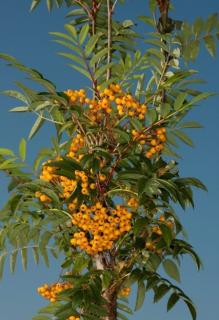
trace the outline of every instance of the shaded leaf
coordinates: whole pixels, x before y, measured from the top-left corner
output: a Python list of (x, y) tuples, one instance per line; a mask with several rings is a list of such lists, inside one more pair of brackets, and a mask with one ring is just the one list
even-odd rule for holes
[(163, 264), (162, 262), (165, 271), (169, 276), (178, 282), (180, 282), (180, 274), (177, 266), (172, 260), (168, 259), (167, 259), (163, 261)]

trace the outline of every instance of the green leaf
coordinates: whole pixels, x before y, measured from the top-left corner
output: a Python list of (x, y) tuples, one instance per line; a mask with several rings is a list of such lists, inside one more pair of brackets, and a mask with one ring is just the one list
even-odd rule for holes
[(25, 106), (17, 106), (19, 107), (15, 107), (9, 110), (11, 112), (25, 112), (29, 111), (29, 107)]
[(189, 121), (185, 122), (179, 125), (180, 128), (203, 128), (203, 126), (199, 123), (195, 121)]
[(213, 58), (214, 57), (216, 56), (216, 45), (214, 37), (212, 35), (208, 35), (204, 37), (205, 46), (207, 50)]
[(192, 147), (194, 147), (193, 141), (189, 138), (187, 134), (186, 135), (183, 131), (179, 130), (176, 130), (176, 128), (173, 132), (178, 138), (186, 144)]
[(119, 312), (117, 312), (117, 315), (118, 319), (124, 320), (128, 320), (128, 318), (126, 316)]
[(206, 34), (209, 34), (213, 29), (218, 27), (218, 13), (213, 13), (215, 14), (210, 15), (207, 20), (205, 26), (205, 30)]
[(139, 281), (138, 282), (137, 296), (136, 298), (135, 311), (140, 309), (144, 302), (146, 289), (145, 290), (145, 285), (143, 281), (141, 280)]
[(69, 66), (76, 70), (80, 73), (84, 75), (86, 77), (91, 80), (91, 76), (89, 72), (83, 68), (79, 66), (70, 64)]
[(23, 138), (22, 138), (19, 145), (19, 155), (22, 161), (25, 161), (26, 155), (26, 140)]
[(170, 247), (171, 242), (173, 238), (172, 232), (170, 228), (164, 224), (160, 224), (160, 227), (162, 232), (162, 236), (168, 247), (169, 245)]
[(10, 256), (10, 269), (11, 273), (14, 273), (15, 269), (16, 263), (18, 252), (19, 251), (15, 249)]
[(179, 295), (178, 294), (174, 292), (174, 294), (173, 292), (168, 300), (167, 307), (167, 311), (171, 310), (176, 303), (177, 303), (179, 299)]
[(117, 307), (121, 310), (131, 315), (133, 314), (133, 311), (130, 309), (132, 308), (130, 308), (126, 305), (125, 304), (117, 303)]
[(163, 267), (166, 273), (172, 278), (178, 282), (180, 282), (180, 274), (177, 266), (172, 260), (168, 259), (167, 259), (165, 260), (164, 260), (162, 264), (163, 264)]
[(22, 248), (21, 251), (21, 257), (23, 270), (26, 271), (27, 267), (27, 248)]
[(174, 110), (178, 110), (182, 107), (185, 100), (188, 94), (185, 92), (179, 94), (174, 102)]
[(76, 28), (72, 25), (68, 24), (65, 24), (64, 28), (65, 26), (65, 28), (73, 38), (75, 41), (77, 38), (77, 32)]
[(184, 299), (184, 301), (186, 304), (189, 310), (193, 320), (196, 320), (197, 315), (195, 306), (189, 301), (188, 301)]
[(148, 16), (139, 16), (138, 19), (149, 25), (150, 25), (154, 27), (155, 23), (153, 19), (154, 18), (152, 18)]
[(89, 24), (86, 23), (86, 25), (85, 23), (81, 29), (80, 33), (79, 34), (79, 42), (80, 46), (82, 45), (87, 37), (89, 30)]
[(191, 42), (189, 46), (190, 50), (190, 58), (194, 61), (197, 57), (199, 53), (200, 49), (200, 42), (199, 40), (195, 40)]
[(73, 54), (67, 53), (58, 52), (60, 53), (57, 53), (61, 56), (63, 56), (71, 60), (72, 60), (77, 63), (83, 66), (84, 68), (85, 66), (84, 60), (77, 56)]
[(171, 105), (167, 103), (165, 103), (161, 105), (160, 112), (161, 116), (165, 118), (170, 112), (171, 110)]
[(25, 103), (28, 103), (28, 101), (24, 95), (17, 91), (13, 90), (4, 90), (6, 91), (2, 91), (1, 93), (7, 96), (12, 97)]
[(34, 260), (37, 265), (39, 262), (39, 251), (38, 247), (33, 247), (32, 250)]
[(39, 4), (41, 0), (33, 0), (31, 4), (30, 11), (34, 11), (35, 8), (36, 10), (36, 8)]
[(96, 81), (97, 80), (110, 68), (114, 65), (114, 62), (110, 62), (112, 63), (106, 64), (97, 69), (94, 76), (95, 76)]
[(92, 57), (90, 61), (90, 63), (91, 67), (95, 67), (94, 66), (97, 62), (107, 55), (108, 49), (109, 48), (105, 48), (99, 51), (94, 55)]
[(204, 92), (200, 94), (199, 94), (195, 97), (187, 104), (185, 105), (187, 106), (194, 105), (198, 102), (200, 102), (200, 101), (208, 98), (209, 97), (214, 95), (214, 93)]
[(39, 115), (31, 129), (29, 134), (28, 139), (32, 139), (35, 134), (36, 134), (43, 124), (44, 123), (44, 119), (40, 116)]
[(0, 280), (2, 278), (3, 274), (5, 261), (7, 256), (6, 253), (3, 253), (0, 257)]
[(158, 287), (157, 288), (155, 292), (154, 299), (154, 303), (158, 302), (161, 298), (163, 298), (166, 293), (170, 290), (170, 287), (166, 284), (162, 284)]
[(138, 130), (136, 131), (141, 131), (143, 127), (143, 126), (140, 120), (137, 119), (133, 117), (133, 118), (130, 119), (130, 122), (134, 129)]
[(5, 148), (0, 148), (0, 155), (6, 156), (11, 155), (9, 156), (14, 156), (14, 154), (12, 150)]
[(96, 34), (92, 36), (91, 36), (88, 41), (85, 47), (85, 54), (87, 57), (91, 54), (95, 47), (101, 35), (102, 34)]
[(53, 0), (46, 0), (47, 7), (49, 12), (51, 12), (53, 5)]
[(193, 31), (195, 35), (195, 37), (199, 37), (203, 29), (204, 24), (202, 18), (198, 17), (198, 19), (197, 17), (193, 25)]
[(32, 320), (51, 320), (51, 318), (43, 315), (38, 315), (40, 316), (36, 316), (32, 317)]

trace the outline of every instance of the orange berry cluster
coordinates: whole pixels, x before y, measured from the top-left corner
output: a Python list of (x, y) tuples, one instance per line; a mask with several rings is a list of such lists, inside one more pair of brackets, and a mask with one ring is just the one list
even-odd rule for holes
[(131, 288), (129, 287), (124, 287), (120, 290), (119, 295), (119, 296), (124, 297), (130, 296), (129, 295), (131, 292)]
[(37, 290), (40, 295), (45, 298), (49, 300), (51, 301), (49, 302), (56, 302), (57, 300), (57, 295), (61, 292), (65, 290), (73, 287), (72, 283), (53, 283), (55, 284), (47, 285), (49, 284), (44, 284), (43, 286), (38, 288)]
[(131, 94), (122, 93), (122, 94), (118, 96), (115, 100), (116, 103), (119, 116), (122, 116), (127, 115), (131, 117), (137, 116), (140, 120), (144, 120), (145, 119), (145, 115), (147, 111), (147, 106), (144, 104), (142, 104), (135, 99)]
[(85, 146), (85, 141), (84, 137), (80, 134), (77, 134), (76, 137), (73, 138), (70, 146), (69, 151), (67, 154), (68, 157), (71, 158), (75, 159), (76, 161), (80, 161), (83, 157), (83, 155), (81, 154), (77, 154), (78, 151)]
[(80, 320), (80, 317), (75, 316), (71, 316), (66, 320)]
[(163, 127), (159, 127), (161, 128), (157, 128), (154, 132), (149, 134), (145, 133), (139, 132), (136, 130), (132, 130), (132, 135), (134, 140), (138, 141), (140, 145), (146, 145), (146, 143), (149, 147), (149, 149), (145, 152), (145, 156), (150, 159), (151, 158), (157, 153), (161, 152), (163, 150), (165, 141), (166, 141), (166, 129)]
[(70, 103), (73, 104), (79, 103), (83, 104), (85, 101), (86, 96), (85, 91), (84, 89), (76, 90), (71, 90), (69, 89), (63, 92), (68, 96), (69, 100)]
[(110, 210), (102, 205), (99, 201), (95, 205), (88, 207), (83, 203), (80, 207), (80, 211), (73, 215), (72, 223), (77, 226), (83, 231), (74, 233), (71, 243), (74, 246), (78, 246), (89, 254), (93, 255), (108, 249), (111, 249), (113, 245), (113, 242), (117, 240), (123, 233), (131, 230), (131, 222), (132, 214), (124, 207), (117, 204), (116, 209)]
[(138, 200), (135, 198), (130, 198), (127, 203), (127, 205), (131, 207), (136, 208), (138, 207)]
[(68, 90), (64, 92), (69, 98), (70, 104), (75, 104), (79, 103), (88, 105), (89, 110), (88, 115), (92, 121), (96, 122), (103, 119), (103, 114), (111, 114), (113, 111), (113, 106), (118, 113), (119, 116), (127, 115), (132, 117), (137, 116), (141, 120), (145, 120), (145, 115), (147, 111), (147, 106), (139, 102), (135, 97), (130, 94), (123, 91), (122, 90), (119, 84), (110, 84), (108, 88), (106, 88), (101, 92), (99, 87), (97, 88), (99, 92), (99, 97), (91, 99), (85, 96), (85, 90)]
[(145, 153), (146, 157), (150, 159), (151, 158), (157, 153), (158, 153), (163, 150), (164, 146), (164, 144), (166, 141), (166, 130), (163, 126), (162, 128), (161, 128), (156, 129), (155, 135), (157, 135), (149, 141), (151, 146), (147, 152)]
[[(51, 166), (49, 166), (45, 164), (42, 167), (42, 171), (40, 177), (40, 179), (50, 182), (55, 178), (59, 176), (55, 175), (56, 168)], [(52, 160), (48, 160), (47, 163), (53, 162), (52, 161)], [(57, 159), (56, 159), (54, 160), (59, 160)]]
[[(76, 179), (79, 183), (80, 180), (81, 189), (81, 193), (84, 195), (89, 195), (89, 188), (90, 188), (89, 184), (88, 177), (85, 173), (86, 172), (82, 171), (76, 170), (75, 173)], [(93, 188), (93, 185), (92, 186)]]
[(51, 202), (50, 196), (49, 198), (47, 195), (46, 195), (38, 191), (36, 193), (35, 191), (35, 196), (37, 199), (38, 197), (40, 201), (43, 202)]

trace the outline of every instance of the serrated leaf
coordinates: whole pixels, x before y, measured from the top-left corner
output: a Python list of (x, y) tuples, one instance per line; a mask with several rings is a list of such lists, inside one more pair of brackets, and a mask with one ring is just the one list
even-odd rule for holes
[(178, 282), (180, 282), (180, 274), (177, 266), (172, 260), (168, 259), (167, 259), (165, 260), (164, 260), (162, 264), (163, 264), (163, 267), (166, 273), (172, 278)]
[(26, 271), (27, 267), (27, 248), (22, 248), (21, 251), (21, 258), (23, 270)]
[(25, 106), (17, 106), (19, 107), (15, 107), (9, 110), (11, 112), (28, 112), (29, 111), (29, 107)]
[(39, 262), (39, 251), (38, 247), (33, 247), (32, 250), (34, 260), (37, 265)]
[(126, 305), (125, 304), (117, 303), (117, 307), (121, 310), (131, 315), (133, 314), (133, 311), (130, 309), (132, 308), (130, 308)]
[(182, 131), (178, 130), (174, 130), (173, 133), (182, 141), (186, 144), (192, 147), (194, 147), (193, 141), (189, 138), (189, 136)]
[(80, 33), (79, 34), (79, 42), (80, 46), (83, 44), (88, 35), (89, 29), (89, 24), (84, 24), (81, 29)]
[(32, 320), (51, 320), (51, 318), (43, 315), (38, 315), (40, 316), (36, 316), (32, 317)]
[(106, 64), (97, 69), (94, 76), (95, 76), (95, 79), (98, 80), (110, 67), (111, 69), (114, 64), (114, 62), (110, 62), (112, 63)]
[(214, 95), (214, 93), (204, 92), (199, 94), (191, 100), (190, 101), (187, 105), (188, 106), (196, 104), (196, 103), (208, 98), (209, 97)]
[(47, 7), (49, 12), (51, 12), (53, 5), (53, 0), (46, 0)]
[(199, 53), (200, 49), (200, 42), (199, 40), (195, 40), (191, 42), (189, 47), (190, 49), (190, 57), (194, 62), (197, 57)]
[(214, 37), (212, 35), (208, 35), (204, 37), (205, 46), (207, 50), (213, 58), (214, 57), (216, 56), (216, 45)]
[(3, 253), (0, 257), (0, 278), (1, 280), (3, 275), (5, 262), (7, 256), (6, 253)]
[(203, 128), (203, 126), (199, 123), (195, 121), (189, 121), (182, 123), (178, 126), (181, 128)]
[(117, 312), (117, 315), (118, 319), (124, 320), (128, 320), (128, 318), (126, 316), (119, 312)]
[(10, 256), (10, 272), (13, 273), (14, 273), (17, 259), (18, 252), (19, 251), (15, 249)]
[(80, 58), (80, 57), (73, 54), (60, 52), (58, 54), (61, 56), (65, 57), (71, 60), (72, 60), (77, 63), (84, 67), (85, 67), (85, 65), (84, 60)]
[(33, 0), (30, 7), (30, 11), (31, 11), (35, 10), (38, 5), (39, 5), (41, 0)]
[(181, 108), (182, 107), (185, 100), (188, 94), (185, 92), (181, 93), (177, 96), (177, 97), (174, 102), (174, 110), (177, 110)]
[(83, 68), (79, 66), (70, 64), (69, 66), (76, 70), (80, 73), (84, 75), (86, 77), (91, 80), (91, 76), (89, 72)]
[(5, 148), (0, 148), (0, 155), (9, 156), (7, 155), (14, 156), (14, 154), (12, 150)]
[(92, 36), (91, 36), (88, 41), (85, 47), (85, 54), (87, 57), (91, 54), (95, 47), (101, 35), (102, 34), (96, 34)]
[(65, 26), (65, 28), (73, 38), (75, 41), (77, 38), (77, 31), (75, 27), (73, 25), (69, 24), (65, 24), (64, 28)]
[(156, 292), (155, 290), (154, 301), (155, 303), (159, 301), (160, 299), (164, 297), (164, 296), (170, 289), (170, 287), (169, 286), (165, 284), (161, 284), (158, 288), (157, 286)]
[(197, 315), (195, 307), (191, 302), (184, 299), (184, 301), (186, 304), (189, 310), (193, 320), (196, 320)]
[(139, 16), (138, 19), (149, 25), (150, 25), (154, 27), (155, 23), (153, 19), (154, 18), (152, 18), (148, 16)]
[(174, 292), (174, 294), (173, 292), (168, 300), (167, 307), (167, 311), (171, 310), (176, 303), (177, 303), (179, 299), (179, 295)]
[(24, 95), (17, 91), (13, 90), (4, 90), (6, 91), (2, 91), (1, 93), (7, 96), (12, 97), (23, 102), (28, 103), (28, 101)]
[(193, 31), (196, 37), (198, 37), (201, 33), (203, 29), (204, 24), (202, 18), (198, 17), (198, 19), (197, 17), (193, 25)]
[(29, 140), (33, 138), (35, 134), (36, 134), (43, 124), (44, 123), (44, 119), (40, 116), (39, 115), (35, 122), (30, 131), (29, 134), (28, 138)]
[(208, 34), (215, 28), (217, 28), (218, 24), (218, 13), (213, 13), (213, 14), (209, 16), (205, 24), (205, 29), (204, 27), (206, 34)]
[(109, 48), (105, 48), (99, 51), (94, 55), (93, 56), (90, 61), (91, 68), (92, 66), (93, 68), (95, 64), (99, 62), (99, 60), (100, 60), (105, 56), (107, 55), (108, 49)]
[(145, 285), (143, 281), (141, 280), (139, 281), (138, 282), (137, 296), (136, 298), (135, 311), (140, 309), (144, 302), (146, 289), (145, 290)]
[(19, 145), (19, 155), (22, 161), (25, 161), (26, 155), (26, 140), (23, 138), (22, 138)]
[(168, 247), (169, 245), (170, 247), (171, 242), (173, 238), (172, 232), (170, 228), (164, 224), (160, 224), (160, 227), (162, 232), (162, 236)]

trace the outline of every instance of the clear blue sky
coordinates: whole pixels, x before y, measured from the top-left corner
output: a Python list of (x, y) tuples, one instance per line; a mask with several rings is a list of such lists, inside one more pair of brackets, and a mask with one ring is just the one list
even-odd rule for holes
[[(182, 287), (194, 301), (198, 309), (198, 320), (216, 319), (218, 312), (218, 288), (219, 284), (218, 269), (219, 264), (218, 247), (218, 233), (219, 221), (218, 202), (219, 192), (218, 184), (219, 176), (218, 172), (219, 154), (218, 142), (219, 138), (218, 123), (219, 119), (218, 98), (217, 96), (204, 103), (190, 115), (190, 119), (199, 121), (204, 125), (204, 129), (190, 132), (196, 145), (195, 150), (183, 146), (180, 153), (184, 156), (180, 162), (182, 175), (199, 177), (207, 186), (210, 192), (206, 193), (199, 191), (195, 193), (196, 210), (189, 210), (185, 213), (179, 212), (189, 234), (189, 239), (199, 253), (204, 263), (204, 270), (197, 273), (192, 263), (186, 259), (182, 264)], [(4, 52), (15, 56), (26, 64), (39, 70), (48, 78), (55, 82), (60, 91), (66, 88), (83, 87), (84, 81), (72, 70), (66, 66), (66, 61), (55, 54), (60, 48), (52, 42), (48, 31), (62, 31), (66, 21), (65, 17), (66, 10), (56, 10), (50, 15), (43, 6), (31, 15), (28, 11), (30, 0), (2, 0), (0, 4), (0, 52)], [(0, 284), (0, 320), (30, 320), (40, 306), (45, 305), (45, 301), (38, 296), (35, 289), (42, 283), (55, 281), (59, 273), (59, 267), (57, 262), (53, 260), (49, 270), (42, 265), (36, 267), (30, 258), (27, 273), (22, 272), (19, 260), (15, 275), (11, 275), (6, 269), (3, 280)], [(13, 100), (0, 96), (0, 147), (8, 147), (16, 150), (21, 137), (26, 137), (33, 121), (33, 117), (28, 115), (16, 115), (8, 112), (8, 108), (15, 105)], [(166, 313), (165, 300), (159, 304), (153, 305), (151, 295), (149, 294), (141, 311), (135, 314), (131, 319), (146, 320), (186, 320), (190, 318), (184, 305), (179, 303), (171, 313)], [(204, 17), (213, 12), (219, 11), (218, 0), (194, 0), (192, 1), (174, 1), (175, 7), (174, 18), (191, 20), (198, 15)], [(208, 81), (205, 90), (218, 92), (219, 55), (214, 61), (203, 50), (195, 66), (200, 72), (200, 76)], [(139, 15), (146, 14), (147, 0), (126, 0), (126, 6), (121, 7), (120, 14), (125, 17), (133, 19)], [(14, 88), (14, 80), (23, 80), (23, 75), (5, 66), (0, 62), (0, 90)], [(31, 161), (39, 148), (45, 146), (49, 143), (49, 136), (51, 131), (47, 127), (28, 144)], [(2, 205), (7, 198), (6, 181), (1, 174), (0, 193), (0, 204)]]

